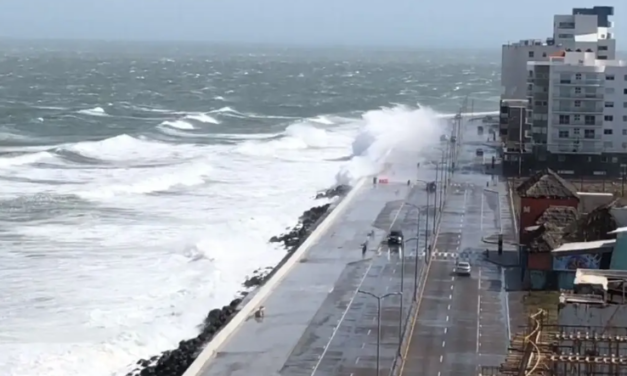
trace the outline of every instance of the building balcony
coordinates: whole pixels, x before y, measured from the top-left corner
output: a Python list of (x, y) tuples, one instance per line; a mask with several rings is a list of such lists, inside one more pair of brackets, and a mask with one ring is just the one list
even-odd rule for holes
[(562, 99), (585, 100), (593, 100), (600, 101), (604, 99), (604, 98), (603, 94), (575, 93), (554, 93), (552, 97), (555, 99)]
[(560, 139), (552, 145), (549, 149), (553, 152), (557, 152), (565, 154), (599, 154), (603, 153), (604, 149), (602, 141), (585, 141), (581, 142), (569, 141)]
[[(593, 123), (586, 123), (579, 121), (580, 122), (575, 122), (571, 120), (571, 122), (567, 124), (563, 124), (556, 121), (552, 122), (551, 124), (553, 127), (570, 128), (570, 129), (577, 128), (583, 129), (588, 128), (597, 128), (602, 126), (604, 122), (600, 121)], [(580, 137), (582, 136), (578, 136), (576, 137)]]
[(553, 80), (553, 84), (559, 86), (600, 86), (602, 85), (602, 81), (599, 77), (599, 79), (585, 79), (577, 80), (559, 79)]
[(579, 114), (603, 114), (604, 109), (602, 107), (592, 108), (586, 107), (564, 106), (556, 106), (552, 108), (552, 112), (556, 113)]

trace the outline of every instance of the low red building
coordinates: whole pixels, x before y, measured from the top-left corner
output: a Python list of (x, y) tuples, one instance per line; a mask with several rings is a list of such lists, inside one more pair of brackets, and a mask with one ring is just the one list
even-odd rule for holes
[(520, 197), (519, 242), (522, 245), (527, 245), (530, 240), (530, 232), (524, 229), (531, 228), (537, 225), (537, 221), (548, 208), (552, 206), (568, 206), (577, 209), (580, 201), (576, 187), (571, 183), (563, 179), (550, 169), (538, 172), (521, 184), (517, 189), (518, 196)]

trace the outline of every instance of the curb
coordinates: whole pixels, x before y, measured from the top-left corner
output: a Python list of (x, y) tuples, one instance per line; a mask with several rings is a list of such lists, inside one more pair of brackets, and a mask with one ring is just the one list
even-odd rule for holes
[(210, 363), (212, 358), (218, 350), (230, 337), (250, 316), (253, 312), (273, 291), (277, 284), (281, 282), (292, 268), (296, 265), (309, 250), (348, 207), (350, 203), (361, 189), (365, 186), (367, 179), (364, 178), (358, 182), (315, 229), (292, 255), (276, 272), (266, 283), (257, 289), (250, 301), (242, 307), (226, 326), (221, 329), (204, 348), (194, 361), (183, 374), (183, 376), (195, 376), (200, 374)]
[[(410, 346), (412, 337), (416, 326), (416, 323), (421, 305), (424, 292), (431, 266), (433, 262), (433, 252), (432, 250), (427, 267), (421, 274), (421, 281), (419, 297), (414, 305), (412, 309), (411, 321), (407, 325), (411, 324), (408, 333), (406, 328), (403, 340), (402, 347), (404, 351), (401, 350), (402, 353), (400, 370), (396, 373), (398, 356), (394, 362), (390, 371), (389, 375), (402, 375), (404, 370), (405, 363)], [(436, 232), (433, 239), (434, 241), (433, 245), (435, 245), (439, 236), (442, 214), (441, 210), (436, 220)], [(445, 192), (445, 197), (448, 197), (448, 185)], [(445, 198), (443, 208), (445, 208), (446, 200)]]

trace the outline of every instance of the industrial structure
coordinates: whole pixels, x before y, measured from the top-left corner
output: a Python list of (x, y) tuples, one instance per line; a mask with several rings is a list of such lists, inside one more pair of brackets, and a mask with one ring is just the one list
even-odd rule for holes
[[(499, 366), (481, 367), (479, 374), (485, 376), (612, 376), (627, 375), (627, 315), (626, 296), (623, 285), (627, 279), (626, 271), (578, 269), (574, 291), (570, 293), (563, 293), (557, 308), (557, 318), (542, 309), (531, 315), (526, 329), (513, 337), (506, 362)], [(618, 287), (622, 292), (618, 299), (611, 292)]]

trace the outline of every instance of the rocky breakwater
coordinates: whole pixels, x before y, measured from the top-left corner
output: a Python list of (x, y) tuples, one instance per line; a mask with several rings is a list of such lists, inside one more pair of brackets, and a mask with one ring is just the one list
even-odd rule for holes
[[(283, 234), (271, 237), (268, 242), (275, 243), (281, 243), (288, 253), (276, 266), (257, 269), (244, 283), (244, 287), (250, 289), (262, 285), (285, 263), (322, 221), (329, 212), (332, 204), (326, 204), (313, 207), (302, 214), (297, 223), (292, 229)], [(316, 200), (325, 198), (330, 199), (337, 197), (343, 197), (350, 191), (351, 187), (347, 185), (339, 185), (318, 193), (314, 196)]]
[[(137, 361), (133, 370), (125, 376), (181, 376), (193, 362), (202, 351), (205, 345), (210, 342), (217, 332), (225, 326), (239, 310), (242, 299), (248, 292), (243, 292), (241, 297), (233, 300), (230, 304), (219, 309), (211, 309), (200, 328), (200, 334), (193, 338), (181, 341), (176, 349), (165, 351), (158, 355)], [(272, 237), (269, 241), (273, 243), (281, 243), (288, 252), (279, 264), (273, 267), (267, 267), (256, 270), (253, 275), (247, 278), (243, 285), (249, 291), (265, 283), (274, 273), (280, 267), (285, 263), (293, 253), (306, 239), (328, 213), (332, 204), (325, 204), (309, 209), (303, 213), (294, 227), (285, 234)], [(338, 186), (317, 194), (315, 199), (330, 198), (345, 195), (351, 188), (347, 186)]]

